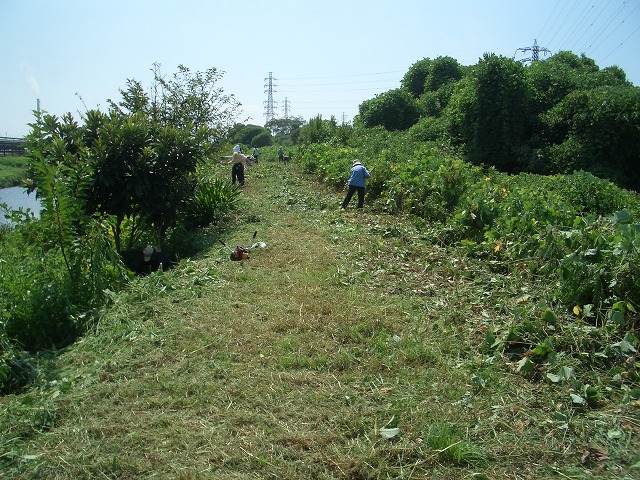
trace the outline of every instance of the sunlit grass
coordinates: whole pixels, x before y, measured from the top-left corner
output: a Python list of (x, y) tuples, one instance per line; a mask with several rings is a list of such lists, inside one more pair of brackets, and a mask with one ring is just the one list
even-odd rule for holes
[[(413, 225), (406, 219), (371, 211), (338, 213), (339, 198), (283, 165), (263, 162), (248, 171), (240, 212), (205, 242), (198, 258), (182, 260), (174, 269), (135, 280), (114, 302), (91, 332), (56, 358), (47, 383), (27, 394), (2, 398), (0, 469), (14, 478), (343, 478), (347, 479), (384, 478), (555, 478), (559, 472), (583, 471), (577, 478), (598, 478), (597, 467), (581, 463), (584, 453), (605, 441), (594, 434), (614, 426), (615, 418), (576, 415), (560, 422), (558, 413), (569, 411), (564, 392), (519, 376), (506, 358), (488, 359), (479, 352), (485, 329), (493, 323), (508, 321), (512, 314), (509, 308), (526, 279), (504, 275), (499, 289), (490, 290), (492, 283), (470, 280), (493, 276), (482, 263), (466, 259), (455, 247), (443, 248), (419, 242)], [(231, 262), (217, 235), (228, 245), (249, 245), (255, 232), (267, 248), (254, 250), (247, 262)], [(616, 461), (629, 458), (637, 440), (628, 433), (626, 448), (617, 444)], [(383, 438), (380, 428), (398, 428), (394, 438)], [(629, 422), (620, 430), (626, 434), (635, 423)], [(626, 418), (635, 416), (631, 406)]]
[(28, 159), (26, 157), (8, 156), (0, 156), (0, 188), (15, 186), (19, 185), (22, 180), (25, 179), (26, 175)]

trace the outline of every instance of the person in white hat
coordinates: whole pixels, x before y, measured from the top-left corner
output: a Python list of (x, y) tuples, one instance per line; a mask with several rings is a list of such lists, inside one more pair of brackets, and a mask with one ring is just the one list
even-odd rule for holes
[(164, 272), (168, 267), (168, 260), (160, 248), (149, 245), (143, 249), (143, 261), (140, 262), (136, 269), (136, 275), (146, 275), (155, 271), (161, 268)]
[(358, 199), (357, 208), (361, 209), (363, 208), (366, 185), (366, 179), (370, 178), (370, 172), (364, 167), (360, 161), (356, 159), (353, 163), (350, 173), (350, 177), (348, 181), (348, 191), (341, 205), (341, 209), (345, 210), (356, 190), (358, 194)]

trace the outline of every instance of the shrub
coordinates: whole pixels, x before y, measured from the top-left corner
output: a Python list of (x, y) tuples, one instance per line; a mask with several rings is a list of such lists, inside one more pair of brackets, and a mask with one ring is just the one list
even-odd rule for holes
[(38, 369), (35, 367), (33, 359), (26, 353), (18, 350), (9, 342), (7, 338), (0, 334), (0, 395), (20, 392), (23, 388), (35, 380), (39, 374)]
[(216, 221), (225, 213), (235, 208), (239, 199), (239, 189), (228, 181), (217, 178), (211, 180), (203, 178), (198, 182), (192, 198), (186, 205), (184, 213), (181, 221), (187, 229), (194, 229), (206, 226)]

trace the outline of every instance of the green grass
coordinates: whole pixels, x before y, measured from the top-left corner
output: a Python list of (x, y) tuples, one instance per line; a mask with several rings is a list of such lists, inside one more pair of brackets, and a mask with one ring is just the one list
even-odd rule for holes
[(26, 175), (28, 159), (26, 157), (8, 156), (0, 156), (0, 188), (15, 186), (19, 185), (22, 180), (25, 179)]
[[(639, 405), (615, 403), (591, 410), (573, 409), (565, 389), (517, 374), (515, 363), (499, 354), (489, 358), (481, 353), (485, 333), (492, 325), (509, 323), (515, 301), (524, 291), (533, 298), (544, 295), (542, 282), (526, 272), (493, 272), (488, 264), (466, 257), (461, 249), (428, 244), (409, 218), (383, 215), (367, 206), (364, 212), (338, 212), (341, 198), (300, 175), (295, 166), (264, 162), (248, 171), (240, 212), (229, 221), (223, 240), (230, 245), (248, 245), (255, 230), (268, 247), (252, 252), (249, 262), (231, 262), (215, 236), (203, 231), (210, 244), (201, 256), (184, 261), (170, 271), (135, 280), (127, 291), (119, 294), (93, 330), (73, 346), (42, 363), (42, 383), (24, 394), (0, 398), (0, 471), (9, 478), (244, 478), (320, 479), (517, 478), (630, 479), (640, 475), (638, 464)], [(388, 440), (380, 434), (380, 428), (399, 428), (399, 434)]]

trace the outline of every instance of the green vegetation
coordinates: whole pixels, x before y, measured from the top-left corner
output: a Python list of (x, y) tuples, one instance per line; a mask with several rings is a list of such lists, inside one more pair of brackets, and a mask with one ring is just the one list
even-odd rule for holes
[(217, 156), (221, 135), (237, 104), (214, 86), (219, 76), (214, 69), (201, 73), (193, 73), (183, 66), (169, 81), (156, 70), (155, 95), (145, 92), (137, 82), (130, 80), (119, 104), (112, 101), (109, 114), (94, 110), (83, 113), (81, 125), (69, 113), (60, 118), (38, 111), (26, 141), (29, 164), (27, 184), (31, 191), (36, 190), (44, 207), (37, 221), (18, 211), (12, 216), (18, 227), (2, 229), (0, 240), (0, 306), (2, 314), (0, 378), (0, 391), (7, 392), (23, 386), (24, 371), (13, 368), (14, 359), (22, 358), (21, 349), (34, 353), (64, 347), (72, 343), (96, 320), (99, 310), (110, 302), (112, 294), (127, 285), (144, 246), (150, 244), (167, 249), (173, 260), (197, 250), (188, 241), (199, 227), (213, 223), (233, 209), (239, 194), (236, 188), (208, 174), (209, 158)]
[[(489, 53), (469, 68), (448, 57), (421, 60), (408, 69), (401, 87), (364, 102), (353, 125), (315, 117), (305, 124), (294, 118), (261, 126), (232, 124), (238, 104), (214, 85), (220, 75), (215, 69), (193, 73), (181, 66), (170, 80), (156, 68), (151, 93), (131, 79), (107, 113), (89, 110), (78, 124), (71, 116), (38, 115), (28, 139), (29, 185), (40, 193), (46, 206), (39, 221), (15, 212), (16, 228), (0, 231), (0, 409), (0, 461), (4, 472), (18, 478), (136, 477), (421, 478), (636, 478), (640, 467), (640, 374), (638, 324), (640, 301), (640, 205), (637, 182), (639, 92), (618, 68), (600, 70), (591, 59), (563, 52), (529, 67)], [(218, 159), (231, 151), (229, 142), (261, 147), (260, 164), (249, 168), (246, 189), (235, 189)], [(338, 212), (347, 172), (356, 157), (370, 168), (365, 212)], [(134, 279), (129, 269), (147, 242), (171, 253), (174, 268)], [(221, 243), (247, 245), (254, 230), (268, 244), (245, 262), (231, 262)], [(277, 162), (278, 145), (284, 145), (292, 165)]]
[(0, 156), (0, 188), (10, 187), (19, 185), (26, 177), (28, 165), (28, 158), (24, 157), (8, 156)]
[[(426, 230), (413, 216), (384, 214), (375, 203), (360, 213), (339, 214), (341, 195), (314, 184), (293, 165), (285, 166), (270, 159), (249, 171), (240, 209), (221, 229), (201, 230), (202, 253), (166, 272), (135, 280), (102, 314), (98, 323), (78, 342), (51, 360), (36, 365), (44, 371), (34, 388), (0, 399), (3, 470), (15, 478), (42, 477), (73, 478), (105, 475), (121, 478), (175, 477), (179, 478), (276, 476), (280, 478), (513, 478), (633, 479), (638, 474), (638, 403), (633, 396), (635, 367), (622, 361), (618, 376), (610, 375), (613, 364), (588, 369), (586, 357), (604, 359), (634, 348), (631, 337), (617, 346), (614, 332), (599, 335), (600, 347), (584, 334), (597, 329), (584, 313), (568, 318), (555, 303), (549, 312), (541, 306), (553, 285), (521, 264), (470, 255), (466, 245), (439, 242), (435, 234), (443, 229)], [(249, 242), (255, 229), (268, 246), (244, 263), (230, 262), (218, 239), (230, 244)], [(561, 342), (543, 342), (521, 357), (514, 352), (527, 350), (515, 337), (558, 330), (568, 325)], [(502, 325), (513, 327), (512, 337), (489, 336)], [(530, 359), (536, 366), (531, 370), (518, 359)], [(539, 311), (539, 320), (526, 314)]]

